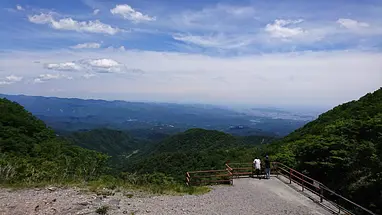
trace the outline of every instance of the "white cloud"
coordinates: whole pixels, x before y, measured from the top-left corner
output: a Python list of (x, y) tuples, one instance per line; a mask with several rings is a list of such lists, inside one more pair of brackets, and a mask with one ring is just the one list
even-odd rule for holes
[(93, 11), (93, 15), (97, 15), (100, 11), (99, 9), (96, 9)]
[(78, 44), (74, 46), (71, 46), (72, 49), (97, 49), (101, 47), (101, 44), (97, 43), (84, 43), (82, 44)]
[(296, 20), (289, 20), (277, 19), (271, 24), (267, 24), (265, 28), (265, 31), (269, 33), (272, 37), (279, 38), (287, 39), (289, 38), (298, 37), (304, 34), (306, 31), (299, 27), (287, 27), (290, 25), (297, 24), (303, 22), (303, 20), (302, 19)]
[(72, 77), (60, 74), (42, 74), (38, 76), (39, 77), (34, 78), (33, 83), (43, 83), (50, 80), (67, 79), (69, 80), (74, 79)]
[[(243, 31), (243, 28), (253, 26), (254, 22), (255, 9), (250, 6), (239, 6), (223, 4), (218, 4), (213, 6), (203, 8), (200, 10), (190, 10), (182, 11), (179, 13), (171, 13), (170, 20), (164, 20), (165, 24), (169, 28), (179, 31), (194, 31), (222, 32)], [(251, 32), (251, 28), (246, 28), (246, 32)]]
[(127, 70), (124, 64), (122, 64), (112, 59), (102, 58), (100, 59), (91, 59), (81, 60), (80, 62), (84, 69), (88, 71), (99, 73), (122, 73), (127, 71)]
[(13, 82), (18, 82), (22, 80), (23, 78), (23, 77), (12, 75), (5, 77), (5, 80)]
[(5, 78), (0, 79), (0, 85), (8, 85), (13, 84), (17, 82), (19, 82), (23, 80), (23, 77), (19, 76), (11, 75), (10, 76), (6, 76)]
[[(375, 20), (373, 20), (375, 21), (370, 23), (368, 22), (363, 22), (352, 19), (342, 18), (341, 18), (336, 21), (337, 26), (341, 27), (336, 29), (338, 32), (343, 34), (343, 36), (347, 35), (352, 38), (354, 42), (354, 37), (352, 37), (349, 33), (353, 34), (353, 36), (356, 35), (369, 36), (382, 35), (382, 23)], [(376, 41), (374, 37), (371, 42), (375, 44)], [(367, 40), (367, 38), (362, 38), (363, 41)]]
[(189, 44), (193, 44), (199, 46), (208, 48), (229, 49), (234, 49), (243, 47), (248, 45), (252, 43), (254, 36), (247, 36), (237, 35), (229, 37), (226, 36), (222, 34), (216, 35), (204, 36), (185, 34), (175, 34), (174, 36), (173, 34), (173, 39), (184, 42)]
[(126, 51), (126, 48), (124, 46), (116, 47), (110, 46), (106, 48), (106, 50), (113, 51)]
[(121, 31), (120, 29), (116, 28), (113, 27), (107, 24), (105, 24), (98, 20), (92, 21), (78, 21), (74, 20), (71, 18), (66, 18), (55, 20), (52, 14), (51, 13), (47, 14), (42, 13), (38, 15), (28, 16), (29, 21), (36, 24), (48, 24), (53, 28), (59, 30), (68, 30), (80, 32), (97, 33), (101, 33), (113, 35)]
[(84, 77), (82, 78), (89, 79), (96, 76), (96, 75), (91, 73), (87, 73), (81, 76)]
[(74, 62), (66, 62), (64, 63), (50, 63), (45, 65), (46, 70), (47, 69), (61, 71), (77, 71), (81, 70), (81, 66), (77, 64)]
[(38, 15), (28, 16), (29, 21), (36, 24), (46, 24), (55, 22), (55, 20), (53, 18), (52, 14), (48, 14), (42, 13)]
[(114, 66), (119, 66), (120, 64), (114, 60), (110, 59), (94, 59), (96, 60), (91, 60), (87, 61), (89, 65), (97, 67), (105, 68), (116, 67)]
[[(6, 86), (2, 88), (2, 92), (11, 93), (25, 93), (41, 95), (48, 95), (45, 89), (58, 88), (67, 90), (62, 96), (71, 97), (87, 97), (91, 96), (108, 99), (124, 99), (131, 100), (138, 99), (156, 101), (176, 101), (180, 102), (186, 99), (193, 102), (214, 103), (257, 103), (281, 105), (285, 104), (296, 105), (334, 105), (357, 98), (380, 87), (382, 78), (381, 70), (382, 66), (382, 54), (377, 52), (339, 51), (302, 52), (278, 54), (274, 53), (233, 57), (215, 57), (198, 54), (128, 50), (122, 52), (100, 49), (81, 52), (45, 51), (0, 53), (0, 69), (12, 71), (16, 74), (38, 77), (41, 71), (41, 64), (32, 63), (37, 60), (48, 62), (74, 62), (84, 68), (78, 73), (69, 73), (75, 77), (68, 87), (68, 81), (59, 79), (53, 82), (48, 82), (42, 87), (30, 86), (18, 84), (11, 87)], [(118, 73), (99, 74), (95, 71), (111, 72), (113, 67), (120, 68), (126, 67), (131, 68), (136, 68), (135, 73), (130, 69), (122, 69), (130, 75)], [(86, 74), (95, 74), (100, 77), (87, 80), (83, 78), (76, 78)], [(145, 71), (143, 76), (138, 71)], [(82, 64), (82, 60), (73, 60), (86, 58)], [(326, 87), (321, 87), (324, 82)]]
[(84, 59), (75, 61), (59, 63), (53, 63), (45, 64), (45, 68), (48, 69), (58, 71), (72, 71), (92, 73), (124, 73), (134, 71), (131, 69), (127, 69), (125, 65), (116, 61), (112, 59), (104, 58), (100, 58), (98, 59)]
[(119, 49), (121, 51), (125, 51), (126, 50), (124, 46), (120, 46)]
[(20, 11), (24, 11), (25, 9), (20, 5), (16, 5), (16, 9)]
[(343, 27), (344, 27), (351, 30), (357, 30), (361, 28), (366, 28), (370, 26), (369, 24), (364, 22), (360, 22), (356, 20), (350, 19), (341, 18), (337, 20), (337, 23)]
[(129, 20), (136, 23), (140, 22), (149, 21), (155, 21), (156, 19), (156, 17), (152, 17), (148, 15), (145, 15), (138, 11), (137, 11), (130, 6), (126, 4), (122, 4), (124, 5), (115, 5), (117, 6), (109, 11), (114, 15), (118, 15), (121, 16), (125, 19)]

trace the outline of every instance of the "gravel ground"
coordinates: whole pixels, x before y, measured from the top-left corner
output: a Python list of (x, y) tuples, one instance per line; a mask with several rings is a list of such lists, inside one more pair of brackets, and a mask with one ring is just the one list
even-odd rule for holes
[(31, 215), (54, 214), (97, 214), (96, 209), (104, 205), (109, 207), (108, 214), (209, 214), (289, 214), (320, 215), (332, 214), (327, 211), (309, 199), (277, 179), (273, 178), (269, 180), (247, 179), (239, 179), (234, 181), (234, 186), (214, 186), (212, 191), (204, 195), (166, 196), (151, 196), (136, 192), (130, 192), (133, 196), (131, 199), (119, 193), (112, 196), (98, 196), (91, 193), (87, 193), (74, 189), (33, 189), (13, 191), (5, 189), (0, 189), (0, 215)]

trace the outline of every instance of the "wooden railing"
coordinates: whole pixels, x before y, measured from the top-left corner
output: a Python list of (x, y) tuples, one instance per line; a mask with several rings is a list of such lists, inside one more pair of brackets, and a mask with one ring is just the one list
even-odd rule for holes
[[(228, 166), (232, 168), (232, 171), (234, 178), (244, 177), (246, 176), (251, 177), (256, 176), (255, 168), (254, 167), (252, 162), (247, 162), (249, 163), (226, 163), (226, 166)], [(265, 170), (263, 166), (260, 171), (260, 175), (261, 177), (265, 177)], [(275, 171), (277, 166), (273, 165), (271, 167), (271, 173)]]
[[(315, 180), (301, 173), (296, 170), (278, 162), (272, 162), (271, 169), (271, 174), (275, 175), (279, 178), (280, 174), (286, 177), (290, 184), (293, 182), (301, 186), (301, 190), (303, 193), (306, 189), (318, 197), (318, 201), (322, 203), (324, 200), (336, 208), (338, 214), (347, 214), (354, 215), (358, 214), (377, 215), (369, 210), (336, 193), (327, 187), (322, 183)], [(214, 170), (196, 171), (186, 172), (186, 185), (196, 185), (219, 184), (224, 183), (233, 185), (233, 179), (234, 177), (238, 178), (244, 176), (248, 176), (250, 177), (254, 175), (253, 163), (225, 163), (226, 170)], [(264, 172), (262, 169), (261, 173), (263, 176)]]
[(191, 185), (201, 185), (225, 183), (232, 185), (233, 184), (233, 180), (232, 169), (231, 169), (227, 167), (225, 170), (212, 170), (198, 171), (194, 171), (186, 172), (186, 183), (188, 186)]
[(232, 173), (234, 178), (244, 177), (246, 176), (250, 177), (252, 176), (254, 172), (252, 163), (226, 163), (225, 165), (232, 170)]

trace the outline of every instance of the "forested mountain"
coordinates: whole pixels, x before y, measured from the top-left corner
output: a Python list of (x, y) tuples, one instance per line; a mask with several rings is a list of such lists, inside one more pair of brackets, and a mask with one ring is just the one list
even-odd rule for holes
[[(353, 101), (340, 105), (325, 113), (320, 115), (318, 119), (311, 122), (282, 139), (276, 140), (269, 144), (255, 145), (263, 142), (262, 137), (255, 137), (238, 138), (221, 132), (198, 129), (193, 129), (166, 139), (156, 146), (150, 154), (133, 156), (126, 166), (129, 171), (148, 172), (162, 172), (183, 180), (181, 174), (188, 170), (221, 169), (226, 159), (235, 162), (249, 162), (255, 157), (262, 157), (268, 153), (273, 161), (279, 161), (297, 169), (327, 185), (328, 187), (362, 205), (380, 213), (382, 208), (382, 88), (373, 93), (369, 93), (357, 101)], [(264, 142), (269, 143), (270, 140), (265, 138)]]
[(147, 173), (160, 172), (165, 173), (183, 182), (183, 173), (190, 170), (221, 169), (224, 165), (225, 161), (230, 160), (249, 162), (255, 156), (259, 156), (262, 150), (257, 147), (262, 144), (267, 144), (274, 140), (274, 137), (264, 136), (236, 137), (229, 134), (213, 130), (197, 129), (191, 129), (186, 131), (169, 137), (159, 143), (154, 145), (146, 151), (136, 154), (129, 158), (123, 166), (124, 170), (142, 173)]
[[(378, 213), (382, 211), (382, 88), (357, 100), (340, 105), (321, 115), (315, 120), (296, 130), (282, 139), (276, 139), (265, 135), (240, 137), (214, 130), (191, 129), (171, 135), (158, 129), (133, 129), (129, 131), (120, 131), (108, 129), (100, 129), (70, 133), (60, 133), (61, 138), (57, 138), (53, 131), (21, 106), (6, 99), (0, 100), (0, 182), (13, 182), (53, 181), (62, 178), (69, 180), (98, 178), (100, 174), (110, 173), (116, 178), (128, 172), (147, 173), (162, 173), (173, 177), (181, 183), (184, 179), (184, 172), (193, 170), (214, 169), (222, 169), (226, 160), (234, 162), (249, 162), (255, 157), (262, 157), (266, 154), (270, 155), (272, 161), (279, 161), (291, 166), (326, 184), (328, 187)], [(109, 172), (104, 171), (106, 167), (107, 155), (75, 146), (68, 142), (74, 142), (76, 145), (106, 153), (114, 157), (114, 161)]]
[(173, 134), (179, 132), (192, 128), (200, 128), (218, 130), (237, 135), (245, 136), (252, 135), (274, 135), (281, 136), (285, 135), (307, 123), (309, 120), (280, 119), (269, 117), (254, 116), (220, 107), (211, 105), (192, 105), (165, 103), (153, 103), (97, 100), (88, 100), (72, 98), (43, 97), (37, 96), (11, 95), (0, 95), (0, 97), (4, 97), (12, 101), (16, 101), (56, 131), (75, 131), (83, 129), (89, 129), (106, 128), (122, 130), (151, 129), (157, 130), (161, 133)]
[(357, 101), (353, 101), (340, 105), (325, 113), (320, 115), (318, 119), (311, 122), (287, 136), (280, 141), (271, 145), (268, 150), (276, 152), (273, 158), (292, 165), (316, 179), (318, 179), (339, 192), (375, 211), (382, 212), (382, 102), (382, 88), (373, 93), (369, 93)]
[(123, 153), (127, 154), (132, 152), (145, 143), (136, 139), (129, 135), (129, 133), (125, 131), (121, 131), (108, 129), (93, 129), (95, 130), (86, 131), (74, 132), (66, 136), (65, 135), (65, 139), (81, 147), (89, 149), (94, 150), (113, 156), (119, 155)]
[(97, 177), (105, 170), (106, 166), (107, 156), (97, 152), (84, 149), (73, 145), (65, 141), (58, 140), (53, 131), (49, 128), (40, 120), (35, 117), (18, 104), (5, 99), (0, 99), (0, 183), (23, 183), (30, 184), (42, 182), (71, 181), (74, 180), (90, 180)]

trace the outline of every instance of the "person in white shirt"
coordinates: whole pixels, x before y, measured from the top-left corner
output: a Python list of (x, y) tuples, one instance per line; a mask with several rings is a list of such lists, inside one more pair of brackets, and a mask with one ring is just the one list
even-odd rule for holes
[(253, 166), (255, 170), (257, 177), (257, 178), (261, 179), (260, 177), (261, 167), (261, 163), (260, 159), (256, 158), (255, 158), (253, 162)]

